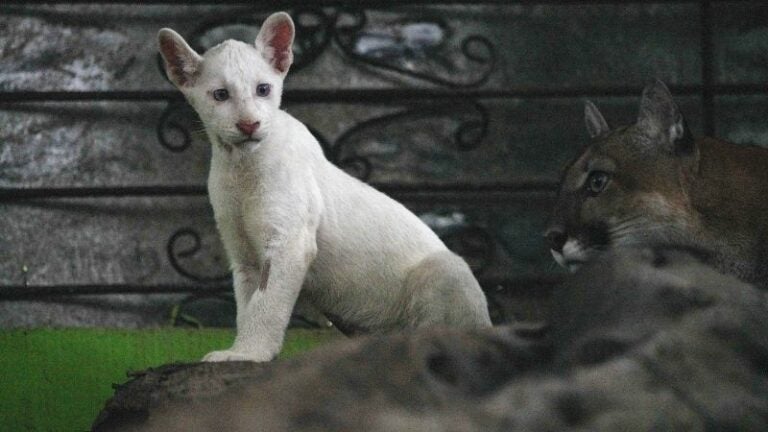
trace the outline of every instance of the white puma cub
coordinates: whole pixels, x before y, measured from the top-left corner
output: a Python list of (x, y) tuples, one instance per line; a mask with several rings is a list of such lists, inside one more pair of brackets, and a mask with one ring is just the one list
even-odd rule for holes
[(210, 352), (203, 361), (242, 360), (269, 361), (280, 352), (288, 320), (299, 293), (336, 322), (363, 330), (376, 332), (439, 324), (469, 328), (491, 326), (484, 294), (465, 261), (447, 249), (437, 236), (417, 217), (400, 204), (335, 167), (325, 157), (317, 141), (303, 124), (280, 108), (283, 81), (292, 62), (293, 22), (287, 13), (275, 13), (265, 21), (253, 45), (228, 39), (200, 56), (173, 30), (161, 29), (157, 38), (168, 76), (199, 114), (213, 147), (208, 189), (218, 229), (232, 268), (237, 309), (237, 335), (231, 350)]

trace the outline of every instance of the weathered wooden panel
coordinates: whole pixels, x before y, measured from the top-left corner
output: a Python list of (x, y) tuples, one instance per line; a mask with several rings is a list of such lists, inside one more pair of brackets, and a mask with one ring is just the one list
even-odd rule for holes
[[(632, 5), (422, 5), (391, 7), (384, 10), (354, 8), (308, 8), (297, 2), (284, 4), (299, 24), (295, 68), (289, 79), (288, 90), (420, 87), (508, 89), (641, 85), (651, 77), (659, 77), (671, 84), (698, 84), (701, 80), (699, 10), (697, 4), (663, 5), (636, 4)], [(166, 90), (171, 88), (160, 72), (154, 37), (159, 28), (169, 26), (180, 32), (199, 50), (231, 37), (252, 41), (263, 18), (276, 7), (271, 2), (250, 5), (12, 5), (0, 6), (0, 25), (5, 29), (0, 36), (0, 91), (25, 90), (35, 91)]]
[(768, 4), (763, 1), (751, 2), (715, 2), (712, 7), (713, 15), (713, 37), (714, 76), (717, 82), (725, 84), (763, 84), (768, 89)]
[[(454, 100), (369, 104), (323, 103), (288, 104), (288, 110), (308, 125), (321, 140), (329, 157), (352, 174), (376, 184), (387, 185), (515, 185), (540, 181), (554, 183), (562, 167), (586, 141), (581, 98), (552, 99), (504, 99)], [(0, 123), (8, 125), (0, 130), (0, 187), (144, 186), (153, 185), (204, 185), (208, 170), (209, 144), (194, 113), (183, 103), (126, 101), (122, 102), (50, 102), (0, 105)], [(595, 98), (609, 121), (619, 124), (632, 122), (636, 116), (638, 98)], [(678, 98), (694, 130), (701, 130), (700, 100), (695, 97)]]
[(717, 136), (737, 143), (754, 144), (768, 147), (768, 96), (722, 96), (715, 99), (716, 124)]

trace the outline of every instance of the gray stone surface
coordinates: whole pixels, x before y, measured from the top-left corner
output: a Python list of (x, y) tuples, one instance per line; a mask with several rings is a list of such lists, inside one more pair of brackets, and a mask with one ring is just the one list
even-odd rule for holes
[(422, 431), (572, 431), (723, 430), (758, 431), (768, 428), (768, 325), (765, 293), (704, 265), (699, 252), (669, 247), (618, 250), (597, 259), (555, 291), (548, 331), (512, 326), (477, 332), (435, 330), (351, 340), (329, 345), (297, 359), (267, 364), (249, 363), (174, 365), (147, 371), (118, 389), (95, 424), (94, 431), (256, 430), (287, 431), (356, 430), (379, 431), (417, 430)]

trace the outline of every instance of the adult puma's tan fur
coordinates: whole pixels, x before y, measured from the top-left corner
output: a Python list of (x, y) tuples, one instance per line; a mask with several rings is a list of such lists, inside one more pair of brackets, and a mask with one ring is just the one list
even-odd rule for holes
[(562, 265), (573, 268), (601, 249), (628, 244), (669, 242), (700, 247), (712, 252), (712, 263), (722, 270), (764, 287), (768, 287), (767, 245), (768, 233), (768, 148), (734, 144), (711, 138), (693, 139), (677, 106), (663, 83), (657, 82), (646, 87), (643, 93), (638, 121), (633, 125), (611, 129), (595, 106), (587, 101), (585, 112), (587, 127), (593, 141), (565, 171), (550, 225), (546, 233), (554, 257)]

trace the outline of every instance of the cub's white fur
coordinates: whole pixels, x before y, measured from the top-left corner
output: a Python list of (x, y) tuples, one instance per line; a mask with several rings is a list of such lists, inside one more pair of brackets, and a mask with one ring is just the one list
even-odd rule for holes
[[(167, 28), (158, 32), (159, 43), (169, 77), (198, 112), (213, 146), (208, 188), (218, 228), (232, 267), (237, 308), (237, 335), (231, 350), (210, 352), (205, 361), (238, 360), (268, 361), (279, 353), (290, 314), (299, 294), (336, 321), (370, 332), (440, 324), (469, 328), (490, 326), (486, 298), (465, 262), (449, 250), (423, 222), (400, 204), (338, 169), (325, 158), (318, 143), (304, 125), (280, 108), (283, 81), (292, 60), (293, 23), (287, 13), (275, 13), (265, 21), (254, 45), (230, 40), (208, 50), (202, 57), (193, 51), (178, 34)], [(264, 96), (264, 84), (270, 86), (269, 94)], [(219, 89), (225, 89), (228, 97), (224, 99)]]

